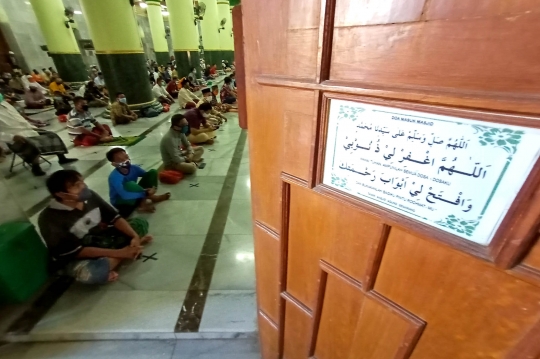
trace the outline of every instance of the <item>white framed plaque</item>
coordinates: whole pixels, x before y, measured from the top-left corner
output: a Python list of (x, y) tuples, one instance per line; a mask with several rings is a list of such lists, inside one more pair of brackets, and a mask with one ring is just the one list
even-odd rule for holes
[(539, 156), (540, 152), (540, 130), (529, 128), (433, 114), (349, 101), (331, 99), (330, 104), (323, 180), (324, 184), (476, 243), (488, 245)]

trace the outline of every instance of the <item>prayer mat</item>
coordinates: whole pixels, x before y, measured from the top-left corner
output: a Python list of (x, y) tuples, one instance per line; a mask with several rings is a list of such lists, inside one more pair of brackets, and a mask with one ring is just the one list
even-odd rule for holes
[(101, 143), (97, 146), (132, 146), (143, 140), (146, 136), (128, 136), (124, 137), (120, 136), (121, 137), (114, 137), (114, 141), (109, 142), (105, 143)]

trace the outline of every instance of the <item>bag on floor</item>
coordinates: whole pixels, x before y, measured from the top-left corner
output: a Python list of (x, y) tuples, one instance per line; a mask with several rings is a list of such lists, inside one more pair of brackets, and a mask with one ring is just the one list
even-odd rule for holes
[(166, 170), (159, 173), (158, 177), (161, 183), (168, 184), (177, 184), (184, 177), (183, 173), (177, 171), (171, 170)]

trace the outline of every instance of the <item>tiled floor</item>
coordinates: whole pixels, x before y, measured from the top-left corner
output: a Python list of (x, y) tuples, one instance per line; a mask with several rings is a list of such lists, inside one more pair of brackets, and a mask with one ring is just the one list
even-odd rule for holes
[[(161, 185), (157, 192), (172, 192), (172, 200), (158, 205), (156, 213), (140, 215), (148, 219), (155, 241), (144, 249), (145, 256), (155, 254), (155, 260), (125, 262), (121, 267), (118, 283), (94, 287), (73, 284), (62, 296), (26, 337), (26, 340), (45, 340), (150, 339), (255, 337), (256, 329), (255, 287), (248, 148), (237, 148), (240, 137), (245, 135), (239, 127), (237, 114), (226, 114), (229, 120), (217, 133), (218, 138), (214, 145), (205, 147), (206, 168), (174, 185)], [(137, 342), (132, 345), (100, 343), (95, 348), (88, 344), (47, 344), (41, 348), (29, 346), (26, 353), (16, 358), (43, 358), (42, 350), (52, 353), (48, 358), (83, 358), (79, 351), (91, 350), (100, 353), (97, 358), (130, 358), (128, 352), (113, 355), (113, 347), (139, 348), (137, 358), (210, 358), (211, 344), (154, 344), (150, 342)], [(199, 329), (194, 333), (175, 333), (174, 330), (205, 241), (217, 239), (221, 242)], [(141, 119), (131, 125), (112, 127), (116, 135), (137, 135), (154, 126), (153, 131), (142, 141), (127, 150), (133, 162), (148, 170), (160, 166), (159, 140), (169, 127), (168, 113), (152, 119)], [(34, 178), (28, 170), (18, 167), (14, 174), (8, 174), (9, 162), (0, 165), (0, 175), (4, 176), (12, 193), (34, 223), (48, 196), (44, 184), (45, 178)], [(72, 166), (85, 175), (88, 186), (108, 200), (107, 176), (113, 168), (103, 159), (109, 147), (70, 148), (70, 156), (81, 159)], [(230, 202), (228, 213), (217, 213), (216, 208), (227, 178), (232, 173), (236, 178)], [(220, 358), (255, 358), (252, 344), (249, 350), (228, 342), (232, 352)], [(224, 214), (224, 229), (207, 237), (211, 223)], [(54, 120), (48, 130), (56, 131), (69, 144), (64, 125)], [(51, 158), (52, 168), (44, 167), (49, 173), (60, 168), (55, 157)], [(51, 118), (53, 114), (49, 112), (33, 116), (33, 118)], [(54, 355), (59, 348), (65, 348), (68, 354)], [(110, 124), (109, 120), (98, 118), (100, 122)]]
[(0, 348), (0, 357), (4, 359), (122, 359), (241, 359), (260, 359), (258, 343), (255, 339), (240, 339), (238, 340), (184, 340), (178, 341), (170, 340), (148, 341), (116, 341), (45, 343), (25, 344), (10, 344)]

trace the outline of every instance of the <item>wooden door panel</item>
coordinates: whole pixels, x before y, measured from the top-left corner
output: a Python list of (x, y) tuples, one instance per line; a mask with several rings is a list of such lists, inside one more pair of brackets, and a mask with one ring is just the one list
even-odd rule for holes
[(279, 233), (281, 226), (281, 182), (280, 178), (282, 154), (283, 114), (284, 92), (276, 88), (254, 86), (248, 96), (255, 96), (262, 99), (268, 98), (273, 101), (266, 101), (248, 102), (248, 112), (260, 111), (265, 114), (265, 119), (249, 131), (250, 149), (250, 169), (252, 188), (253, 192), (260, 194), (252, 197), (253, 214), (255, 219), (264, 222), (266, 226)]
[(306, 309), (290, 300), (286, 300), (285, 309), (285, 320), (283, 358), (292, 359), (304, 359), (308, 358), (309, 346), (311, 337), (312, 319), (311, 315)]
[(368, 271), (371, 267), (370, 261), (374, 260), (373, 254), (381, 243), (384, 226), (377, 218), (368, 215), (346, 204), (334, 201), (312, 191), (299, 186), (291, 185), (289, 227), (287, 273), (287, 291), (313, 311), (316, 305), (320, 275), (319, 260), (323, 259), (359, 282), (364, 282)]
[(257, 297), (259, 309), (263, 311), (270, 319), (279, 324), (280, 315), (279, 311), (280, 299), (280, 263), (281, 251), (279, 239), (258, 225), (254, 227), (254, 247), (256, 260), (255, 264), (257, 280)]
[(286, 74), (290, 76), (295, 77), (314, 79), (315, 77), (317, 65), (316, 59), (317, 55), (317, 50), (318, 28), (313, 29), (301, 29), (289, 30), (287, 33), (287, 40), (286, 44), (287, 52), (287, 67)]
[(484, 262), (435, 242), (419, 237), (396, 228), (391, 229), (375, 286), (375, 291), (420, 317), (428, 323), (411, 358), (417, 359), (456, 358), (502, 358), (505, 352), (517, 343), (525, 331), (536, 323), (540, 317), (540, 290), (501, 271)]
[(279, 330), (277, 326), (270, 321), (270, 320), (260, 313), (259, 312), (258, 319), (258, 329), (260, 341), (261, 352), (262, 358), (267, 359), (279, 359)]
[(348, 359), (400, 359), (409, 357), (422, 333), (425, 323), (396, 305), (373, 291), (364, 299), (362, 308), (354, 334), (354, 339)]
[(334, 274), (328, 274), (320, 323), (315, 350), (315, 357), (318, 359), (345, 359), (349, 358), (350, 349), (353, 344), (354, 332), (364, 299), (364, 295), (359, 287), (355, 286), (350, 282)]
[(283, 157), (282, 168), (284, 172), (307, 182), (310, 176), (310, 167), (313, 142), (313, 125), (316, 114), (314, 110), (316, 102), (315, 91), (289, 90), (284, 90), (285, 94), (285, 98), (283, 120), (284, 124), (283, 133), (283, 138), (285, 145), (283, 148)]
[(505, 16), (509, 16), (508, 21), (513, 21), (512, 16), (524, 14), (540, 10), (540, 4), (535, 0), (519, 0), (515, 1), (501, 0), (481, 0), (473, 1), (461, 0), (457, 1), (439, 0), (431, 0), (426, 10), (426, 20), (449, 19), (466, 19), (482, 17)]
[(336, 0), (336, 11), (334, 27), (338, 27), (358, 25), (370, 25), (396, 23), (411, 22), (419, 20), (422, 14), (426, 0)]
[[(408, 89), (422, 89), (445, 90), (458, 88), (462, 91), (477, 91), (515, 97), (517, 93), (526, 94), (538, 93), (540, 89), (540, 82), (532, 80), (540, 75), (540, 66), (537, 60), (540, 55), (540, 47), (529, 45), (535, 43), (536, 34), (530, 30), (540, 22), (540, 13), (531, 13), (522, 15), (519, 22), (512, 22), (503, 17), (485, 17), (468, 20), (452, 20), (420, 22), (382, 26), (357, 26), (336, 28), (334, 32), (332, 61), (330, 75), (330, 80), (351, 81), (389, 86), (404, 86)], [(525, 70), (531, 77), (525, 78), (522, 75)], [(465, 44), (467, 50), (463, 51)]]
[(320, 0), (289, 0), (289, 24), (288, 29), (318, 29), (319, 25), (320, 11)]

